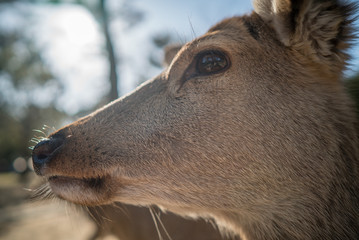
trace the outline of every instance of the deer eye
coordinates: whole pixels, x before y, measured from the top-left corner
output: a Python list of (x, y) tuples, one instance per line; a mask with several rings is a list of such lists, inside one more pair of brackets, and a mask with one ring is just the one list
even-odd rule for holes
[(184, 83), (189, 80), (196, 77), (202, 76), (206, 76), (222, 72), (229, 68), (230, 64), (230, 60), (228, 56), (223, 52), (219, 50), (207, 50), (201, 52), (196, 55), (191, 63), (186, 70), (182, 78), (181, 83), (181, 88)]
[(198, 74), (203, 75), (214, 74), (226, 69), (227, 68), (229, 64), (226, 55), (220, 51), (207, 51), (199, 54), (197, 58), (196, 67)]

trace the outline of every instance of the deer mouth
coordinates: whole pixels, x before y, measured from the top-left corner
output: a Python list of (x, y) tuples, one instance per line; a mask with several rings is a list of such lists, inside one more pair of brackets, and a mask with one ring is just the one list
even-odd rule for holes
[(81, 178), (83, 179), (78, 178), (62, 176), (52, 176), (48, 178), (48, 182), (49, 180), (50, 184), (65, 185), (80, 184), (88, 188), (94, 189), (101, 188), (104, 182), (104, 178), (96, 177), (98, 178)]
[(105, 200), (106, 202), (110, 199), (109, 194), (109, 187), (110, 177), (108, 176), (99, 177), (81, 178), (65, 176), (55, 175), (47, 178), (51, 188), (52, 192), (60, 198), (66, 200), (79, 204), (84, 205), (95, 205), (104, 204)]

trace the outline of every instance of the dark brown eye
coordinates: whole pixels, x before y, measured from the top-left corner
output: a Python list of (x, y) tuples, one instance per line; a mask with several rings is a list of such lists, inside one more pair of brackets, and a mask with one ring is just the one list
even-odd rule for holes
[(198, 56), (196, 66), (198, 74), (202, 75), (206, 75), (216, 73), (221, 71), (227, 68), (228, 64), (228, 62), (227, 58), (225, 54), (219, 51), (206, 51)]

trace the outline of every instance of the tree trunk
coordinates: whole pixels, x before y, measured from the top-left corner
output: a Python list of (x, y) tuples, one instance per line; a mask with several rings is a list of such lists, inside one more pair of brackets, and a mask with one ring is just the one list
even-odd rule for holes
[(105, 5), (106, 0), (100, 0), (100, 9), (102, 28), (105, 35), (106, 43), (106, 49), (108, 54), (108, 58), (110, 66), (110, 70), (109, 79), (111, 84), (111, 88), (108, 97), (109, 101), (116, 100), (119, 96), (119, 92), (118, 87), (119, 81), (117, 71), (117, 61), (114, 50), (113, 44), (110, 33), (109, 28), (109, 20), (106, 8), (106, 3)]

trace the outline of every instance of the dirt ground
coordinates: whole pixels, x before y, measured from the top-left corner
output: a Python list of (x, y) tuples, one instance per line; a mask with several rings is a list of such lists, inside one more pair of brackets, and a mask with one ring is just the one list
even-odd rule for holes
[(31, 192), (24, 190), (38, 183), (33, 183), (33, 179), (32, 173), (24, 177), (15, 174), (7, 173), (5, 174), (0, 174), (0, 239), (5, 240), (22, 240), (26, 239), (47, 240), (85, 240), (91, 237), (95, 230), (95, 224), (89, 218), (89, 217), (80, 210), (64, 202), (57, 200), (49, 200), (33, 201), (29, 200)]

